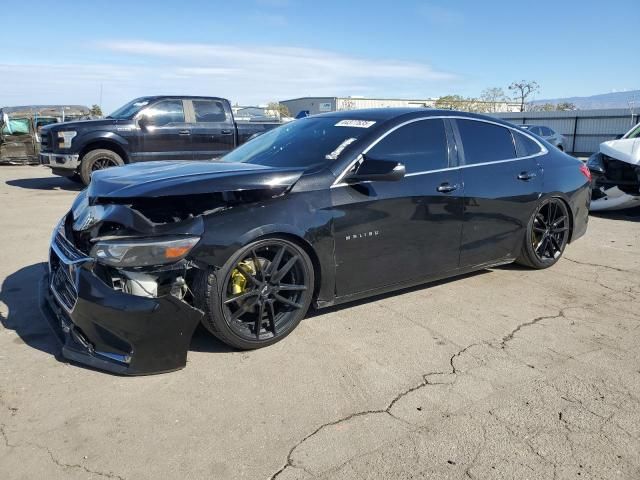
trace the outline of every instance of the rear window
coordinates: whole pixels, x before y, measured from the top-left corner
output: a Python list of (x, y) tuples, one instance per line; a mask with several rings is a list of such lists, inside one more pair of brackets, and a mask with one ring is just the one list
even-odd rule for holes
[(465, 164), (476, 164), (516, 158), (516, 153), (513, 138), (510, 130), (504, 127), (495, 124), (473, 120), (460, 119), (456, 120), (461, 137), (464, 151)]
[(217, 123), (226, 121), (226, 114), (222, 102), (207, 100), (194, 100), (192, 101), (197, 124), (198, 123)]
[(516, 132), (512, 132), (516, 143), (518, 153), (518, 157), (524, 157), (534, 155), (540, 153), (541, 149), (537, 143), (527, 136)]

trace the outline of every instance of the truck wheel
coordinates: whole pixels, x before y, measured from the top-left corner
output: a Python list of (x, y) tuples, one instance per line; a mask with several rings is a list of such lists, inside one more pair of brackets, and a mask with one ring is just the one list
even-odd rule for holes
[(124, 165), (123, 158), (111, 150), (103, 149), (96, 149), (85, 154), (81, 160), (79, 173), (83, 183), (87, 186), (90, 182), (92, 173), (98, 170), (101, 170), (107, 168)]

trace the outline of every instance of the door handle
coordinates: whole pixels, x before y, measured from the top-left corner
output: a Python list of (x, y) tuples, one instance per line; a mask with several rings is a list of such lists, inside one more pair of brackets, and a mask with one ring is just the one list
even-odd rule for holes
[(227, 129), (223, 129), (222, 131), (221, 129), (221, 134), (224, 135), (230, 135), (234, 132), (231, 130)]
[(190, 131), (187, 129), (183, 130), (178, 131), (179, 135), (190, 135)]
[(516, 177), (520, 180), (527, 181), (536, 177), (536, 174), (531, 172), (522, 172)]
[(446, 183), (444, 183), (437, 187), (437, 191), (441, 193), (449, 193), (454, 191), (458, 189), (460, 185), (456, 184), (451, 184), (444, 182)]

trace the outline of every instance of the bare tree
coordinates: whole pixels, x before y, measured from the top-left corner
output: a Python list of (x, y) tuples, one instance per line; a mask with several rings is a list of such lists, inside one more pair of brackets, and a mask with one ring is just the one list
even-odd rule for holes
[(483, 108), (484, 112), (494, 113), (500, 111), (502, 105), (508, 100), (503, 88), (499, 87), (486, 88), (488, 89), (483, 90), (480, 96), (480, 100), (484, 103)]
[(514, 82), (509, 85), (508, 89), (515, 92), (515, 97), (520, 103), (520, 111), (523, 112), (525, 111), (525, 104), (528, 97), (533, 94), (539, 91), (539, 87), (538, 83), (534, 81), (529, 81), (523, 80), (518, 82)]

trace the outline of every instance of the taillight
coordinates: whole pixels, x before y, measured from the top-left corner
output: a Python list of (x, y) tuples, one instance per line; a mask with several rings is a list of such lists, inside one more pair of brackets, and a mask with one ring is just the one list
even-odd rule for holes
[(588, 181), (591, 181), (592, 178), (591, 173), (589, 169), (585, 164), (581, 164), (579, 167), (580, 170), (582, 174), (586, 177)]

